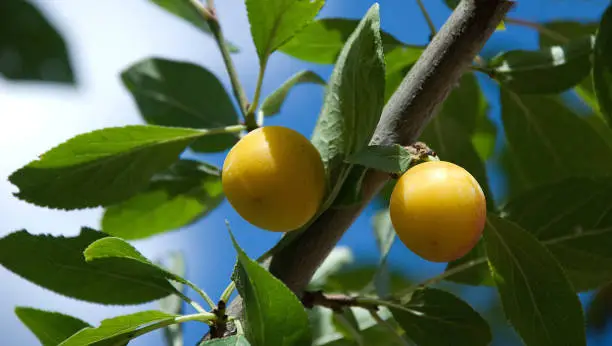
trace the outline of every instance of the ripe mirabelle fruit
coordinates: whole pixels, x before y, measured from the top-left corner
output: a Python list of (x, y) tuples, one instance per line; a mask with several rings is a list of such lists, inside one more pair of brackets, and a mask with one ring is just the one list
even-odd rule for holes
[(326, 181), (324, 167), (319, 153), (307, 138), (292, 129), (279, 126), (265, 126), (252, 131), (241, 139), (229, 152), (224, 163), (222, 173), (222, 185), (226, 198), (242, 218), (260, 228), (271, 231), (285, 232), (297, 229), (309, 221), (316, 213), (324, 198)]
[(449, 162), (439, 161), (430, 161), (415, 166), (402, 175), (395, 186), (390, 199), (390, 217), (398, 237), (408, 248), (421, 257), (432, 262), (447, 262), (460, 258), (472, 249), (481, 237), (486, 218), (486, 202), (484, 194), (479, 184), (471, 174), (461, 167)]

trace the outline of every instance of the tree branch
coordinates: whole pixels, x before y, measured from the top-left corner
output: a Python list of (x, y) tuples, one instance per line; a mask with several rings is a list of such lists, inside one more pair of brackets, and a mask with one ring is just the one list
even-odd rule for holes
[[(406, 146), (415, 142), (436, 111), (484, 45), (509, 10), (513, 6), (513, 2), (506, 0), (462, 0), (455, 10), (431, 42), (387, 103), (370, 144), (387, 145), (398, 144)], [(328, 209), (306, 230), (291, 243), (274, 255), (269, 266), (270, 272), (280, 279), (300, 297), (313, 274), (353, 222), (389, 179), (389, 174), (369, 170), (364, 180), (363, 187), (363, 201), (358, 205), (341, 209)], [(230, 304), (229, 313), (235, 316), (240, 316), (240, 298)]]
[[(370, 144), (385, 145), (399, 144), (405, 146), (417, 141), (422, 131), (429, 122), (433, 115), (474, 59), (514, 3), (506, 0), (463, 0), (458, 6), (428, 46), (387, 103)], [(315, 271), (361, 212), (389, 179), (389, 175), (370, 170), (363, 182), (363, 200), (361, 204), (348, 208), (327, 210), (306, 230), (290, 244), (274, 255), (269, 270), (299, 296), (309, 282)]]

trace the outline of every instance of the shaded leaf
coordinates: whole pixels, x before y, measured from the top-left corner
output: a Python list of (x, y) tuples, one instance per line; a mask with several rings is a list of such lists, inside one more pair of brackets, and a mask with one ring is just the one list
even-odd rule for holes
[(385, 40), (384, 31), (383, 33), (383, 46), (385, 49), (385, 62), (386, 66), (385, 87), (385, 103), (387, 102), (399, 86), (411, 68), (421, 55), (424, 49), (423, 47), (413, 46), (392, 46), (384, 44)]
[[(322, 18), (313, 21), (290, 40), (278, 49), (284, 53), (304, 61), (322, 64), (334, 64), (343, 48), (351, 36), (357, 28), (359, 24), (359, 20), (343, 18)], [(383, 47), (386, 53), (398, 47), (403, 46), (403, 43), (384, 31), (380, 31)], [(422, 46), (417, 48), (422, 50)]]
[[(315, 338), (312, 346), (356, 346), (356, 340), (347, 337), (337, 328), (336, 317), (331, 310), (315, 306), (309, 313)], [(394, 346), (405, 346), (406, 342), (400, 342), (397, 337), (391, 333), (387, 327), (379, 324), (375, 321), (367, 310), (359, 308), (349, 308), (350, 313), (354, 316), (354, 320), (357, 324), (362, 345), (371, 346), (377, 345)], [(388, 309), (381, 307), (378, 312), (381, 318), (387, 322), (396, 332), (399, 335), (404, 335), (404, 332), (393, 319)]]
[(219, 346), (249, 346), (250, 344), (247, 340), (243, 335), (234, 335), (232, 336), (226, 337), (224, 338), (208, 340), (200, 345)]
[(62, 295), (90, 302), (105, 304), (139, 304), (162, 298), (175, 292), (174, 287), (165, 279), (143, 273), (141, 264), (133, 265), (124, 261), (109, 259), (87, 263), (82, 253), (90, 244), (109, 235), (85, 228), (75, 237), (56, 237), (48, 235), (34, 235), (24, 231), (12, 233), (0, 239), (0, 264), (14, 273), (40, 286)]
[(505, 315), (512, 324), (526, 345), (536, 345), (540, 346), (565, 344), (570, 345), (586, 345), (585, 324), (580, 302), (562, 268), (549, 251), (533, 236), (515, 224), (497, 217), (489, 215), (484, 233), (489, 263), (501, 300)]
[(598, 334), (602, 334), (606, 332), (608, 323), (612, 318), (612, 284), (608, 283), (596, 292), (588, 304), (586, 314), (587, 330)]
[[(378, 263), (373, 264), (365, 264), (355, 265), (343, 268), (337, 272), (329, 275), (321, 289), (326, 292), (347, 294), (356, 293), (361, 293), (366, 294), (375, 293), (374, 288), (370, 284), (378, 271)], [(408, 287), (412, 285), (412, 280), (403, 273), (399, 271), (389, 269), (389, 292), (392, 294), (403, 291)]]
[(255, 261), (250, 259), (237, 243), (230, 230), (230, 235), (238, 256), (238, 263), (233, 279), (236, 283), (237, 289), (243, 300), (246, 336), (251, 344), (258, 346), (276, 345), (280, 346), (287, 345), (295, 346), (311, 344), (312, 339), (309, 327), (308, 316), (301, 302), (290, 289)]
[(540, 47), (543, 48), (567, 43), (572, 40), (588, 37), (593, 35), (596, 33), (599, 23), (593, 22), (582, 22), (563, 20), (557, 20), (541, 24), (550, 32), (551, 30), (555, 35), (553, 36), (545, 34), (539, 33), (538, 38)]
[(23, 324), (27, 326), (38, 339), (43, 346), (56, 346), (83, 328), (90, 327), (89, 324), (77, 318), (56, 312), (41, 310), (29, 307), (23, 307), (19, 306), (14, 309), (16, 314)]
[(612, 122), (612, 5), (610, 5), (604, 13), (596, 36), (595, 41), (593, 64), (592, 74), (595, 92), (601, 111), (607, 118), (608, 122)]
[(246, 4), (251, 31), (256, 50), (260, 60), (260, 64), (265, 65), (269, 55), (294, 36), (299, 31), (312, 21), (324, 4), (326, 0), (313, 0), (309, 1), (297, 0), (246, 0)]
[[(569, 178), (556, 183), (547, 184), (523, 194), (511, 201), (503, 207), (503, 217), (514, 222), (541, 241), (560, 264), (576, 291), (587, 291), (601, 286), (612, 278), (612, 224), (612, 211), (609, 206), (612, 205), (612, 180), (608, 178), (589, 179), (585, 178)], [(475, 285), (493, 285), (486, 263), (482, 263), (470, 269), (450, 277), (451, 281)], [(487, 258), (482, 240), (475, 249), (458, 261), (448, 266), (447, 270), (470, 261)]]
[(480, 345), (490, 345), (492, 336), (488, 323), (468, 304), (452, 294), (438, 289), (420, 289), (412, 293), (409, 301), (404, 304), (389, 308), (399, 324), (406, 332), (406, 336), (420, 346), (457, 345), (475, 346)]
[(217, 168), (200, 162), (189, 160), (180, 160), (175, 163), (167, 170), (154, 175), (149, 185), (144, 191), (125, 201), (107, 208), (102, 219), (102, 230), (107, 233), (128, 240), (146, 238), (163, 232), (170, 231), (189, 225), (206, 215), (217, 207), (222, 201), (224, 197), (221, 184), (220, 173)]
[(72, 63), (70, 60), (65, 41), (46, 17), (38, 10), (36, 5), (27, 1), (19, 0), (3, 0), (0, 4), (0, 73), (10, 80), (39, 81), (74, 84), (75, 80)]
[(392, 246), (396, 238), (396, 234), (391, 221), (389, 211), (388, 209), (383, 209), (375, 214), (373, 217), (373, 225), (374, 233), (380, 256), (379, 264), (373, 279), (376, 290), (379, 297), (385, 297), (391, 294), (390, 282), (391, 280), (390, 273), (387, 262), (387, 259)]
[[(168, 12), (178, 17), (182, 18), (200, 30), (207, 34), (212, 35), (210, 27), (205, 19), (196, 9), (192, 4), (190, 0), (150, 0), (151, 2), (164, 9)], [(239, 51), (238, 47), (226, 40), (226, 44), (230, 53), (238, 53)]]
[(99, 327), (83, 329), (57, 346), (77, 346), (90, 345), (99, 342), (113, 340), (107, 345), (124, 345), (134, 337), (132, 333), (142, 327), (153, 323), (164, 322), (172, 322), (178, 315), (169, 314), (159, 311), (149, 310), (103, 320)]
[(343, 246), (335, 246), (315, 272), (309, 284), (308, 290), (320, 289), (326, 282), (330, 276), (340, 271), (341, 269), (354, 262), (354, 257), (350, 248)]
[(356, 318), (351, 308), (345, 308), (340, 312), (332, 314), (332, 321), (334, 325), (334, 328), (348, 340), (354, 340), (357, 345), (363, 345), (363, 338), (359, 331), (359, 323)]
[(153, 263), (145, 257), (131, 245), (122, 239), (114, 237), (105, 237), (94, 242), (87, 247), (83, 252), (86, 261), (91, 263), (97, 261), (105, 259), (116, 259), (118, 263), (123, 263), (127, 266), (140, 267), (139, 272), (150, 277), (173, 280), (181, 283), (186, 284), (186, 280), (183, 278), (168, 271)]
[(344, 182), (333, 203), (333, 207), (336, 208), (350, 207), (362, 202), (363, 198), (363, 193), (362, 188), (364, 179), (368, 170), (365, 166), (353, 166), (344, 180)]
[(495, 284), (490, 274), (487, 264), (486, 245), (482, 237), (473, 249), (461, 258), (451, 262), (447, 266), (445, 270), (447, 272), (452, 271), (456, 273), (452, 274), (446, 273), (448, 275), (445, 280), (463, 284), (474, 285), (494, 286)]
[(315, 84), (326, 85), (325, 81), (318, 75), (312, 71), (304, 70), (295, 74), (271, 94), (265, 98), (261, 105), (260, 112), (265, 116), (271, 116), (280, 113), (281, 107), (292, 88), (300, 84), (310, 83)]
[(518, 93), (525, 94), (553, 94), (562, 92), (577, 85), (588, 75), (591, 68), (590, 58), (593, 46), (593, 40), (590, 36), (573, 40), (566, 44), (547, 47), (537, 51), (516, 50), (505, 52), (493, 58), (488, 67), (492, 69), (494, 78), (501, 82), (503, 86), (509, 88)]
[(361, 150), (366, 147), (374, 131), (382, 110), (384, 99), (384, 61), (380, 34), (378, 5), (374, 4), (363, 18), (355, 31), (347, 41), (340, 55), (330, 78), (322, 112), (317, 122), (312, 139), (313, 144), (320, 152), (328, 174), (330, 187), (342, 184), (349, 172), (348, 168), (344, 161), (347, 157)]
[(505, 149), (508, 153), (508, 160), (503, 164), (509, 175), (509, 194), (507, 198), (511, 199), (523, 192), (538, 186), (570, 177), (606, 176), (612, 172), (612, 149), (605, 140), (587, 122), (569, 109), (558, 96), (540, 96), (520, 95), (501, 89), (502, 118), (507, 141)]
[[(571, 40), (594, 36), (600, 23), (594, 22), (581, 22), (561, 20), (556, 20), (542, 25), (550, 32), (554, 32), (554, 35), (539, 33), (539, 43), (541, 48), (564, 44)], [(599, 107), (594, 93), (592, 75), (590, 74), (574, 87), (577, 94), (593, 111), (598, 112)]]
[(507, 204), (504, 209), (506, 218), (515, 222), (540, 240), (561, 264), (575, 289), (581, 291), (596, 288), (608, 281), (612, 278), (612, 209), (612, 179), (608, 178), (595, 179), (571, 178), (555, 184), (548, 184), (523, 195)]
[(400, 174), (406, 171), (409, 167), (412, 157), (409, 151), (400, 145), (395, 144), (391, 146), (375, 145), (367, 146), (360, 151), (348, 157), (346, 160), (349, 163), (360, 165), (389, 173), (395, 173)]
[(189, 129), (182, 129), (153, 126), (127, 126), (99, 130), (79, 135), (46, 152), (38, 159), (12, 173), (8, 180), (21, 190), (14, 195), (30, 203), (47, 207), (67, 209), (76, 209), (108, 205), (120, 202), (134, 195), (147, 185), (151, 177), (156, 173), (170, 166), (191, 142), (202, 135), (200, 131)]
[[(121, 73), (121, 79), (134, 98), (142, 116), (147, 123), (162, 126), (197, 128), (201, 129), (210, 128), (219, 128), (238, 124), (238, 116), (230, 97), (221, 83), (214, 74), (204, 68), (194, 64), (186, 62), (168, 60), (154, 57), (140, 61), (129, 67)], [(225, 133), (211, 135), (198, 139), (189, 146), (196, 151), (203, 152), (213, 152), (222, 151), (231, 147), (238, 141), (237, 134)]]

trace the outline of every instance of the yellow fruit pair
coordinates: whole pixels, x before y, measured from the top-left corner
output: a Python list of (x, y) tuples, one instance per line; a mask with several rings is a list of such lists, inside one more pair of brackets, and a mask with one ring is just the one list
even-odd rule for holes
[[(224, 163), (222, 175), (223, 188), (227, 199), (237, 212), (246, 220), (257, 227), (271, 231), (286, 232), (300, 228), (315, 216), (325, 196), (325, 171), (319, 153), (309, 140), (296, 131), (281, 126), (267, 126), (252, 131), (241, 139), (230, 151)], [(452, 163), (440, 161), (433, 161), (416, 165), (401, 176), (393, 191), (390, 202), (390, 217), (399, 239), (416, 254), (429, 261), (446, 262), (459, 258), (471, 250), (481, 236), (486, 216), (486, 201), (482, 190), (477, 181), (464, 169)]]

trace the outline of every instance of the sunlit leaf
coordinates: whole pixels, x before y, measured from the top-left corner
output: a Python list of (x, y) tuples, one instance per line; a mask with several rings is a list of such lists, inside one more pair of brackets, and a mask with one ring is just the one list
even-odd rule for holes
[[(204, 129), (225, 127), (238, 124), (238, 116), (235, 108), (229, 96), (224, 87), (215, 75), (207, 69), (188, 62), (168, 60), (155, 57), (139, 61), (126, 69), (121, 74), (121, 79), (135, 101), (140, 111), (141, 115), (147, 123), (155, 125)], [(213, 152), (222, 151), (229, 148), (236, 143), (238, 139), (237, 134), (225, 133), (206, 136), (195, 141), (189, 146), (196, 151), (203, 152)]]
[(315, 84), (325, 85), (325, 81), (318, 75), (312, 71), (304, 70), (295, 74), (267, 97), (264, 100), (259, 111), (265, 116), (271, 116), (280, 112), (282, 104), (283, 104), (289, 93), (293, 88), (300, 84), (310, 83)]
[(127, 240), (144, 238), (183, 227), (187, 226), (200, 219), (216, 208), (222, 201), (224, 197), (221, 184), (220, 173), (217, 168), (200, 162), (189, 160), (179, 160), (168, 169), (153, 176), (151, 183), (144, 191), (125, 201), (108, 207), (105, 212), (102, 219), (102, 230), (107, 233)]
[(309, 327), (308, 317), (301, 302), (290, 289), (255, 261), (249, 258), (230, 233), (234, 247), (238, 255), (238, 264), (233, 277), (238, 291), (242, 298), (244, 310), (244, 325), (246, 336), (250, 343), (256, 346), (276, 345), (281, 346), (310, 346), (312, 339)]
[(36, 336), (43, 346), (56, 346), (77, 332), (84, 328), (91, 327), (89, 324), (77, 318), (56, 312), (41, 310), (29, 307), (20, 307), (15, 307), (15, 312), (18, 317)]
[(171, 322), (178, 316), (159, 311), (149, 310), (127, 315), (120, 316), (103, 320), (99, 326), (95, 328), (92, 327), (83, 329), (58, 345), (59, 346), (79, 346), (97, 344), (95, 343), (106, 341), (103, 345), (126, 345), (128, 341), (134, 338), (133, 332), (140, 328), (154, 323), (163, 322)]
[(251, 33), (261, 64), (264, 64), (272, 53), (291, 38), (299, 31), (312, 21), (324, 4), (326, 0), (314, 0), (310, 1), (294, 0), (246, 0), (246, 4)]
[(154, 174), (169, 167), (193, 140), (204, 135), (200, 131), (192, 129), (183, 129), (166, 127), (133, 125), (124, 127), (107, 128), (79, 135), (44, 153), (40, 158), (19, 169), (9, 177), (10, 182), (18, 187), (20, 191), (14, 195), (28, 202), (41, 206), (66, 209), (76, 209), (109, 205), (120, 202), (133, 196), (147, 185)]
[(45, 235), (34, 235), (24, 231), (12, 233), (0, 239), (0, 264), (14, 273), (40, 286), (66, 296), (90, 302), (115, 305), (122, 304), (139, 304), (162, 298), (175, 292), (175, 288), (166, 279), (142, 273), (142, 265), (126, 265), (125, 261), (117, 261), (113, 259), (101, 260), (97, 262), (87, 262), (82, 253), (91, 243), (109, 236), (103, 233), (84, 228), (77, 237), (68, 237)]

